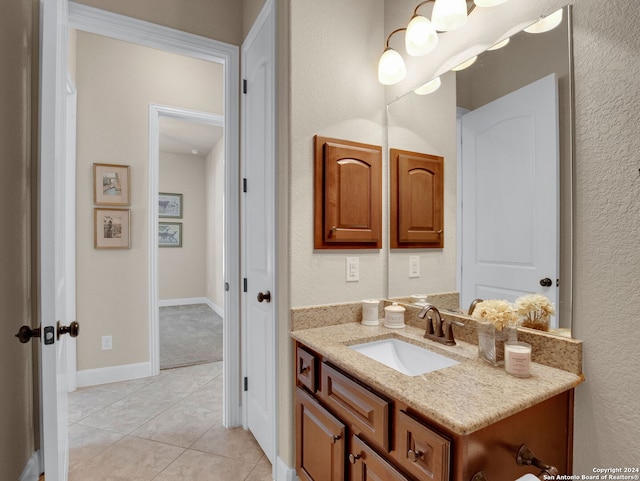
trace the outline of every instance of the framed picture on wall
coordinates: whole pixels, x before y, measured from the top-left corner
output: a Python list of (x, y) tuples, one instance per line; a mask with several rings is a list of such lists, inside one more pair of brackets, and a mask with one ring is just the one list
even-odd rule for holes
[(182, 223), (172, 222), (159, 222), (158, 227), (158, 242), (159, 247), (182, 247)]
[(183, 206), (183, 195), (175, 193), (159, 193), (158, 200), (158, 211), (160, 217), (169, 218), (182, 218)]
[(94, 189), (94, 205), (111, 205), (120, 206), (130, 205), (130, 182), (129, 173), (130, 169), (128, 165), (108, 164), (103, 164), (93, 163)]
[(94, 249), (129, 249), (131, 241), (130, 236), (130, 227), (131, 217), (129, 209), (120, 209), (94, 208)]

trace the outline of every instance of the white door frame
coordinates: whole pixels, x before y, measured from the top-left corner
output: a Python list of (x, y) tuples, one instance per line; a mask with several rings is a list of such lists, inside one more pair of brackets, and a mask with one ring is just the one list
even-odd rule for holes
[[(232, 200), (225, 202), (225, 240), (226, 250), (225, 281), (230, 286), (225, 296), (224, 341), (224, 368), (225, 386), (224, 401), (225, 411), (224, 424), (229, 427), (242, 424), (240, 386), (240, 366), (236, 356), (228, 355), (228, 351), (240, 345), (239, 323), (229, 321), (240, 318), (239, 211), (237, 204), (233, 199), (239, 199), (239, 94), (238, 90), (239, 48), (233, 45), (101, 10), (69, 1), (69, 26), (76, 29), (185, 56), (218, 63), (224, 65), (224, 133), (226, 166), (225, 171), (225, 199)], [(154, 291), (150, 291), (150, 312), (157, 308), (157, 294), (155, 307), (151, 298)], [(150, 357), (154, 350), (150, 336)], [(155, 235), (149, 235), (150, 239), (155, 240)]]

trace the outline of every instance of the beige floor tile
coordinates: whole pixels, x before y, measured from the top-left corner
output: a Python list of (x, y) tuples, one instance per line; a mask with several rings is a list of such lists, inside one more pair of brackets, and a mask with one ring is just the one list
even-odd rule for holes
[(162, 370), (160, 376), (169, 375), (174, 375), (192, 377), (203, 377), (209, 380), (221, 376), (223, 370), (223, 365), (221, 361), (220, 362), (200, 364), (174, 369)]
[(260, 460), (245, 480), (246, 481), (273, 481), (272, 474), (272, 466), (267, 457), (264, 454)]
[(235, 459), (241, 462), (239, 464), (248, 464), (254, 467), (263, 455), (262, 451), (252, 434), (248, 431), (241, 428), (232, 428), (228, 429), (221, 425), (216, 425), (208, 431), (197, 441), (191, 447), (191, 449), (217, 455)]
[(194, 406), (203, 406), (217, 408), (220, 413), (222, 412), (223, 392), (223, 388), (221, 380), (217, 379), (214, 379), (179, 401), (179, 404), (186, 404)]
[(117, 433), (79, 424), (73, 424), (69, 426), (69, 456), (70, 464), (78, 465), (95, 457), (124, 437), (124, 435)]
[(140, 390), (136, 391), (135, 396), (153, 399), (161, 399), (164, 401), (175, 403), (183, 399), (209, 382), (210, 380), (205, 377), (175, 375), (162, 373), (161, 375), (157, 376), (156, 381), (147, 385)]
[(108, 448), (102, 453), (70, 470), (69, 481), (143, 481), (152, 480), (183, 453), (184, 449), (148, 440), (128, 436)]
[(133, 432), (132, 435), (177, 446), (188, 448), (212, 427), (220, 421), (216, 411), (211, 407), (176, 404), (151, 420)]
[(125, 397), (125, 394), (94, 387), (88, 387), (86, 388), (80, 388), (68, 395), (68, 417), (69, 423), (74, 423), (92, 414), (93, 414)]
[(172, 403), (164, 401), (157, 400), (160, 396), (156, 396), (156, 400), (134, 396), (129, 396), (109, 406), (94, 414), (83, 419), (79, 423), (85, 425), (116, 432), (128, 434), (141, 426), (159, 414), (172, 406)]
[(239, 463), (235, 460), (211, 454), (188, 450), (176, 460), (159, 475), (153, 481), (244, 481), (254, 466), (242, 463)]

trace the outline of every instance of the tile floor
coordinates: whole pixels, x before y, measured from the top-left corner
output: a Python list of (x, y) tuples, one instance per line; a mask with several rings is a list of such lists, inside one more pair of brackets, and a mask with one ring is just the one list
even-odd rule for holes
[(218, 362), (162, 371), (155, 377), (83, 388), (69, 394), (70, 481), (152, 481), (271, 481), (271, 465), (250, 433), (241, 428), (225, 429), (222, 425), (222, 363)]

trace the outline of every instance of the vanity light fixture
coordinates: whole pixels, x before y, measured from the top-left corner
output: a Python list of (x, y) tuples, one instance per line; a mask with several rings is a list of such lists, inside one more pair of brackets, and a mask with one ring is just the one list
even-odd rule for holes
[(477, 55), (473, 57), (452, 68), (451, 70), (456, 72), (459, 71), (463, 70), (469, 67), (473, 64), (474, 64), (478, 57)]
[(432, 15), (432, 22), (436, 29), (437, 30), (443, 32), (452, 31), (461, 27), (466, 23), (468, 15), (466, 0), (435, 0)]
[(423, 16), (417, 14), (417, 11), (420, 6), (429, 2), (421, 2), (416, 8), (413, 16), (406, 29), (405, 38), (405, 43), (407, 54), (414, 56), (423, 56), (430, 52), (437, 46), (439, 39), (435, 28), (430, 20)]
[(507, 38), (503, 40), (496, 43), (487, 49), (488, 51), (492, 51), (497, 50), (504, 47), (505, 46), (509, 43), (510, 39), (508, 36)]
[(564, 10), (560, 9), (555, 12), (543, 18), (537, 22), (528, 27), (524, 29), (525, 32), (534, 34), (547, 32), (557, 27), (561, 23), (563, 16), (563, 11)]
[(414, 90), (414, 93), (421, 95), (425, 95), (430, 94), (438, 90), (441, 85), (441, 81), (440, 77), (437, 77), (432, 80), (428, 82)]
[(398, 32), (406, 30), (406, 28), (395, 29), (387, 38), (385, 50), (379, 60), (378, 67), (378, 81), (384, 85), (393, 85), (401, 81), (406, 77), (407, 71), (403, 58), (398, 52), (389, 46), (389, 42), (392, 36)]

